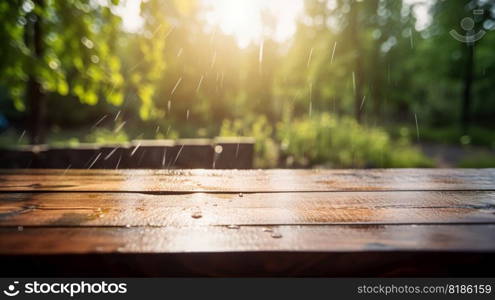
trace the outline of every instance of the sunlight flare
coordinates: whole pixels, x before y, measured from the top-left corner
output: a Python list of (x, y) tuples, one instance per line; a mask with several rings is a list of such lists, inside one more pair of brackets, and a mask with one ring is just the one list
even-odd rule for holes
[(245, 46), (251, 42), (255, 42), (259, 43), (266, 35), (273, 35), (272, 37), (280, 42), (292, 36), (295, 31), (297, 16), (302, 12), (303, 4), (301, 0), (288, 1), (278, 0), (267, 1), (261, 0), (203, 0), (206, 7), (210, 9), (205, 14), (206, 19), (210, 24), (219, 26), (221, 30), (227, 34), (233, 35), (241, 46)]

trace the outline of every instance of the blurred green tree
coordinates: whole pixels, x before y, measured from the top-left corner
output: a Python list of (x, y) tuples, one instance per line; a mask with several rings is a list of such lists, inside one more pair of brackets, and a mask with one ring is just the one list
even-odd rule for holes
[(0, 45), (0, 82), (9, 88), (10, 95), (17, 109), (28, 111), (28, 130), (33, 144), (43, 143), (45, 139), (46, 111), (46, 98), (48, 94), (70, 95), (78, 98), (81, 102), (93, 105), (102, 97), (114, 105), (120, 105), (123, 100), (122, 88), (124, 83), (120, 70), (120, 62), (115, 50), (119, 30), (120, 18), (111, 10), (119, 4), (119, 0), (98, 1), (84, 0), (69, 0), (65, 1), (47, 0), (15, 0), (0, 2), (0, 18), (2, 22), (0, 29), (0, 37), (3, 41)]

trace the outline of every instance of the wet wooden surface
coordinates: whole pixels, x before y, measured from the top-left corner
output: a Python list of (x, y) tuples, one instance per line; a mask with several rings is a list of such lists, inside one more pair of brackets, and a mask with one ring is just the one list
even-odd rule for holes
[(113, 192), (118, 191), (167, 193), (176, 192), (281, 192), (350, 191), (459, 190), (485, 190), (494, 191), (495, 169), (385, 169), (363, 170), (232, 170), (225, 171), (219, 170), (72, 170), (25, 170), (0, 170), (0, 191), (84, 191)]
[(280, 170), (223, 171), (219, 170), (160, 171), (138, 170), (0, 170), (0, 275), (31, 276), (35, 275), (114, 276), (359, 276), (495, 276), (495, 169), (453, 169), (397, 169), (393, 170)]

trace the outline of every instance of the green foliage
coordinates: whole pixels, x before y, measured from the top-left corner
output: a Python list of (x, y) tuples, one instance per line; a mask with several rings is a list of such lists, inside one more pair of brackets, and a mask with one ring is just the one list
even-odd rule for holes
[(273, 129), (264, 116), (261, 116), (252, 120), (236, 120), (234, 121), (224, 120), (220, 131), (219, 136), (226, 137), (247, 136), (255, 138), (255, 158), (254, 165), (258, 168), (265, 168), (276, 167), (278, 164), (278, 160), (279, 150), (276, 141), (272, 138), (273, 134)]
[[(122, 0), (12, 0), (0, 3), (0, 109), (12, 125), (20, 128), (29, 122), (28, 82), (39, 82), (47, 99), (47, 124), (53, 131), (48, 143), (122, 141), (134, 138), (211, 137), (219, 133), (223, 136), (252, 136), (256, 138), (256, 167), (300, 166), (358, 167), (432, 166), (409, 141), (417, 142), (415, 118), (419, 120), (419, 142), (427, 141), (495, 147), (492, 119), (495, 111), (495, 58), (492, 47), (495, 35), (488, 27), (495, 27), (494, 3), (487, 1), (436, 0), (420, 2), (394, 0), (338, 1), (306, 0), (303, 14), (298, 20), (295, 36), (288, 42), (279, 42), (276, 37), (277, 28), (264, 16), (264, 33), (260, 40), (241, 47), (234, 38), (205, 20), (206, 7), (200, 0), (149, 0), (141, 2), (142, 28), (133, 33), (122, 29), (123, 20), (116, 14)], [(463, 17), (470, 16), (476, 7), (485, 9), (485, 13), (475, 18), (476, 30), (484, 26), (488, 33), (476, 46), (469, 112), (473, 121), (470, 130), (460, 130), (460, 117), (466, 110), (461, 104), (468, 81), (466, 45), (455, 40), (448, 33), (451, 29), (461, 30), (459, 23)], [(413, 12), (424, 4), (429, 11), (432, 20), (421, 29)], [(33, 41), (37, 20), (41, 26), (43, 53), (37, 56)], [(121, 113), (119, 122), (126, 121), (125, 131), (114, 131), (116, 109)], [(101, 126), (109, 129), (89, 130), (102, 116), (108, 116)], [(15, 145), (18, 135), (7, 132), (5, 140)], [(76, 135), (67, 136), (56, 128)]]
[(420, 131), (421, 140), (425, 141), (442, 143), (449, 144), (471, 145), (482, 146), (486, 146), (495, 149), (495, 132), (492, 130), (479, 127), (471, 127), (468, 132), (464, 132), (457, 127), (446, 127), (442, 128), (426, 128)]
[(465, 158), (461, 161), (459, 162), (458, 167), (461, 168), (495, 168), (495, 155), (486, 153), (487, 154), (475, 155)]
[(117, 132), (115, 130), (111, 130), (103, 128), (101, 130), (100, 128), (93, 131), (84, 138), (85, 142), (102, 144), (109, 143), (127, 142), (130, 140), (128, 136), (124, 130), (121, 130)]
[(275, 132), (263, 116), (250, 121), (246, 120), (224, 121), (220, 132), (220, 136), (253, 136), (256, 140), (255, 150), (256, 154), (255, 166), (264, 168), (279, 166), (279, 154), (285, 160), (281, 162), (289, 167), (306, 167), (321, 166), (339, 168), (355, 167), (359, 168), (382, 167), (433, 167), (433, 162), (425, 157), (420, 151), (412, 147), (406, 136), (394, 141), (390, 137), (382, 128), (367, 128), (348, 117), (338, 118), (334, 115), (324, 113), (311, 117), (304, 117), (292, 120), (288, 119), (278, 124)]
[(18, 145), (24, 145), (28, 143), (27, 137), (22, 136), (24, 137), (21, 138), (22, 133), (16, 132), (16, 131), (12, 129), (1, 133), (0, 136), (0, 148), (10, 148), (14, 147)]
[(361, 125), (351, 118), (347, 117), (339, 118), (326, 112), (311, 118), (305, 117), (283, 122), (279, 125), (278, 132), (282, 150), (288, 165), (302, 166), (321, 165), (340, 168), (355, 167), (363, 168), (368, 167), (432, 167), (432, 162), (425, 158), (420, 151), (413, 149), (406, 138), (396, 141), (392, 141), (388, 134), (381, 128), (367, 128)]
[(491, 154), (485, 154), (481, 155), (478, 155), (466, 158), (461, 161), (458, 165), (458, 167), (463, 168), (495, 168), (495, 155)]
[[(17, 109), (22, 110), (26, 108), (25, 98), (27, 81), (31, 78), (40, 83), (45, 94), (71, 95), (77, 97), (81, 102), (91, 105), (96, 104), (101, 97), (114, 105), (121, 105), (123, 101), (123, 89), (124, 81), (121, 71), (120, 59), (116, 54), (116, 43), (119, 30), (120, 18), (111, 11), (120, 1), (101, 1), (97, 2), (85, 0), (57, 1), (53, 0), (37, 1), (25, 0), (27, 1), (3, 1), (0, 5), (0, 16), (2, 16), (2, 25), (0, 31), (2, 59), (0, 63), (0, 83), (9, 87), (10, 95)], [(41, 58), (35, 53), (33, 37), (34, 33), (40, 35)], [(36, 21), (41, 29), (35, 33), (33, 29)]]

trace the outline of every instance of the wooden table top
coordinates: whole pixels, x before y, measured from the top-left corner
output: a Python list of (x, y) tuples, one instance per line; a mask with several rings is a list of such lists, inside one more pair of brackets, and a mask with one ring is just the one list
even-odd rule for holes
[(396, 276), (431, 276), (493, 276), (495, 269), (495, 169), (377, 169), (373, 170), (72, 170), (0, 170), (0, 253), (1, 275), (31, 276), (36, 275), (110, 276), (119, 275), (146, 276)]

